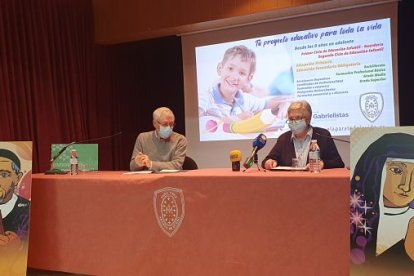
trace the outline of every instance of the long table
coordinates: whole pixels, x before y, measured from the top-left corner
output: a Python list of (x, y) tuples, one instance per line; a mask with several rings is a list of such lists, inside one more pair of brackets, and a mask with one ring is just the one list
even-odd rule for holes
[(233, 172), (229, 169), (222, 168), (155, 174), (127, 174), (117, 171), (104, 171), (83, 173), (76, 176), (33, 174), (32, 199), (28, 265), (33, 268), (93, 275), (349, 275), (349, 171), (345, 169), (323, 170), (319, 175), (307, 172), (248, 170), (244, 172)]

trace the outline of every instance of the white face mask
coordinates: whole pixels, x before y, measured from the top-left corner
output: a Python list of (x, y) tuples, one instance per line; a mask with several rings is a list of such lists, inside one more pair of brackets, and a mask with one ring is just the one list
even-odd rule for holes
[(166, 126), (168, 127), (160, 126), (159, 134), (161, 138), (165, 139), (169, 138), (172, 133), (173, 130), (172, 127)]
[(298, 134), (302, 132), (306, 129), (307, 125), (305, 119), (300, 119), (302, 120), (295, 120), (291, 122), (288, 123), (288, 125), (293, 134)]

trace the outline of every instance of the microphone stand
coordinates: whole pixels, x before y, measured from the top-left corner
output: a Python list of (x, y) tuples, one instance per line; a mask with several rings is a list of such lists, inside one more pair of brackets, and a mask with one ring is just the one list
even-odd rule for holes
[(88, 139), (76, 142), (75, 141), (68, 144), (61, 149), (56, 155), (51, 158), (50, 163), (51, 161), (51, 166), (50, 170), (45, 171), (45, 174), (67, 174), (68, 172), (59, 169), (55, 169), (54, 167), (54, 163), (57, 158), (70, 146), (74, 144), (84, 143), (87, 142), (91, 142), (100, 140), (114, 137), (122, 134), (122, 132), (121, 131), (114, 134), (98, 138)]
[(76, 143), (77, 142), (70, 142), (72, 143), (65, 145), (67, 146), (62, 147), (62, 149), (55, 155), (54, 155), (50, 161), (51, 162), (51, 166), (49, 170), (45, 171), (45, 174), (66, 174), (69, 172), (63, 171), (64, 170), (54, 168), (54, 163), (57, 158), (60, 157), (63, 152), (70, 146)]
[(254, 155), (254, 162), (256, 165), (258, 170), (260, 171), (260, 168), (258, 164), (258, 155), (256, 152)]
[(255, 151), (253, 155), (252, 155), (247, 159), (246, 160), (244, 164), (245, 169), (242, 171), (244, 172), (250, 168), (252, 167), (253, 163), (256, 164), (258, 170), (260, 171), (260, 168), (258, 164), (258, 155), (256, 151)]

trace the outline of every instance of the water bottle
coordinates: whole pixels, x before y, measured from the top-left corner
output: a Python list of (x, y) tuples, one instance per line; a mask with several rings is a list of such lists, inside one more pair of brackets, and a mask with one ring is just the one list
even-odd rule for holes
[(70, 162), (70, 174), (73, 175), (77, 175), (79, 172), (78, 155), (76, 149), (72, 149), (71, 151)]
[(317, 143), (317, 140), (311, 140), (311, 142), (309, 150), (309, 156), (310, 172), (315, 173), (319, 173), (320, 171), (320, 149)]

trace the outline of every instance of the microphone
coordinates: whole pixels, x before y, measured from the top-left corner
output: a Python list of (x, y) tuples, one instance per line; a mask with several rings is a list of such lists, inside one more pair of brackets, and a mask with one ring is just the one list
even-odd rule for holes
[(51, 166), (50, 170), (45, 171), (45, 174), (67, 174), (67, 172), (59, 169), (54, 168), (54, 163), (62, 154), (69, 146), (76, 144), (84, 143), (89, 142), (94, 142), (99, 140), (111, 138), (122, 134), (122, 132), (121, 131), (114, 134), (102, 137), (97, 138), (89, 139), (78, 141), (74, 141), (68, 144), (61, 148), (59, 152), (52, 157), (50, 161), (51, 165)]
[(335, 141), (339, 141), (347, 143), (350, 143), (350, 141), (338, 138), (335, 138), (331, 136), (325, 135), (315, 132), (315, 135), (319, 135), (318, 136), (334, 140)]
[(232, 163), (232, 171), (240, 171), (240, 162), (242, 158), (242, 154), (240, 150), (232, 150), (230, 153), (230, 160)]
[[(335, 138), (327, 135), (323, 135), (319, 133), (315, 132), (315, 135), (319, 135), (318, 136), (326, 138), (331, 139), (334, 141), (338, 141), (343, 142), (350, 144), (350, 141), (338, 138)], [(350, 167), (348, 166), (346, 166), (344, 167), (348, 170), (350, 170)]]
[(66, 174), (67, 172), (60, 169), (54, 168), (54, 163), (56, 159), (60, 157), (63, 152), (70, 146), (76, 143), (77, 142), (72, 142), (66, 145), (67, 146), (62, 147), (60, 151), (52, 157), (50, 161), (51, 165), (51, 166), (50, 170), (45, 171), (45, 174)]
[(66, 145), (67, 146), (62, 147), (60, 151), (51, 158), (50, 162), (54, 162), (68, 147), (76, 143), (77, 142), (72, 142)]
[(257, 165), (257, 152), (265, 146), (267, 139), (267, 137), (263, 134), (259, 134), (253, 141), (253, 149), (250, 155), (246, 160), (243, 165), (245, 168), (246, 169), (250, 168), (255, 162)]

